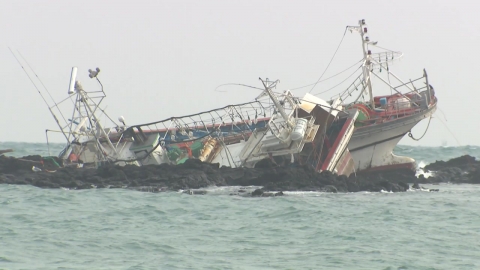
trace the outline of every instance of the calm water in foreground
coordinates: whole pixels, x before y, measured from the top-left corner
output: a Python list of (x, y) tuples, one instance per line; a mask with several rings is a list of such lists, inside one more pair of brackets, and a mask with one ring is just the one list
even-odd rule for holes
[[(50, 190), (26, 186), (0, 185), (0, 269), (480, 269), (480, 186), (443, 184), (427, 188), (438, 188), (441, 192), (412, 191), (401, 193), (363, 193), (331, 194), (311, 192), (303, 193), (292, 192), (283, 197), (267, 198), (247, 198), (228, 195), (239, 188), (210, 188), (207, 195), (192, 196), (174, 192), (153, 194), (121, 189), (66, 190), (62, 189)], [(411, 156), (426, 164), (437, 159), (447, 159), (465, 154), (479, 157), (480, 151), (474, 146), (451, 148), (417, 148), (402, 146), (395, 152)], [(44, 155), (44, 145), (22, 144), (7, 148), (8, 143), (0, 143), (0, 149), (13, 148), (32, 154), (39, 147), (38, 153)]]

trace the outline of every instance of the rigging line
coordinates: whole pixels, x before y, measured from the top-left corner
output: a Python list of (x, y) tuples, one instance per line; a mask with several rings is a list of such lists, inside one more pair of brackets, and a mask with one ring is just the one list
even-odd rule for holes
[(356, 73), (362, 66), (361, 66), (358, 68), (351, 74), (342, 81), (336, 85), (335, 85), (332, 87), (324, 91), (316, 93), (317, 94), (312, 94), (316, 96), (327, 92), (335, 88), (346, 81)]
[[(34, 86), (37, 91), (40, 95), (43, 100), (47, 106), (49, 109), (50, 107), (48, 103), (42, 94), (37, 86), (34, 82), (31, 77), (26, 70), (22, 64), (13, 52), (10, 47), (8, 47), (10, 51), (16, 60), (17, 62), (21, 67), (31, 82)], [(53, 112), (52, 113), (53, 115)]]
[(437, 104), (437, 108), (439, 112), (443, 115), (445, 121), (448, 122), (448, 121), (444, 113), (438, 105)]
[(400, 53), (402, 52), (395, 51), (385, 48), (382, 47), (377, 45), (371, 44), (369, 45), (371, 45), (378, 48), (391, 52), (396, 53)]
[(326, 81), (339, 75), (347, 71), (358, 64), (359, 63), (363, 61), (363, 58), (361, 59), (352, 65), (336, 74), (332, 76), (326, 78), (315, 83), (310, 84), (299, 87), (298, 87), (291, 89), (287, 89), (291, 91), (300, 89), (308, 87), (319, 83), (322, 82)]
[(16, 50), (17, 52), (25, 63), (26, 63), (28, 67), (33, 73), (38, 80), (46, 91), (50, 97), (53, 103), (56, 104), (52, 96), (49, 92), (47, 88), (46, 87), (43, 82), (35, 72), (28, 62), (23, 56), (19, 50)]
[(227, 92), (225, 91), (218, 91), (217, 89), (223, 86), (232, 86), (230, 85), (242, 86), (246, 87), (260, 90), (264, 90), (263, 88), (253, 87), (255, 86), (250, 86), (245, 84), (231, 83), (225, 83), (227, 84), (222, 84), (218, 86), (214, 89), (214, 91), (219, 92)]
[(340, 47), (343, 41), (348, 28), (349, 27), (346, 27), (343, 35), (340, 42), (337, 47), (330, 61), (327, 66), (323, 72), (320, 77), (310, 90), (309, 93), (312, 91), (319, 82), (325, 73), (328, 69)]
[(453, 133), (443, 121), (441, 118), (435, 118), (437, 119), (441, 120), (440, 121), (448, 131), (453, 137), (456, 141), (459, 147), (461, 145), (459, 141), (455, 136)]
[(103, 114), (103, 116), (107, 117), (111, 122), (117, 126), (119, 126), (105, 111), (107, 107), (105, 107), (105, 109), (100, 108), (97, 104), (98, 107), (96, 108), (101, 111)]
[[(216, 87), (213, 91), (217, 92), (221, 92), (224, 93), (228, 91), (222, 91), (216, 90), (219, 88), (223, 86), (231, 85), (235, 85), (244, 86), (246, 87), (255, 89), (263, 91), (265, 90), (265, 88), (261, 88), (244, 84), (238, 83), (224, 83), (226, 84), (222, 84)], [(282, 94), (279, 92), (271, 91), (276, 94)]]
[[(34, 82), (31, 77), (26, 70), (15, 54), (13, 52), (10, 47), (8, 47), (10, 51), (16, 60), (19, 65), (20, 65), (24, 72), (32, 83), (46, 105), (57, 124), (57, 125), (61, 128), (60, 122), (54, 113), (46, 100), (43, 95), (40, 91), (36, 84)], [(66, 134), (62, 132), (65, 137), (67, 140), (67, 142), (69, 142), (68, 138)]]

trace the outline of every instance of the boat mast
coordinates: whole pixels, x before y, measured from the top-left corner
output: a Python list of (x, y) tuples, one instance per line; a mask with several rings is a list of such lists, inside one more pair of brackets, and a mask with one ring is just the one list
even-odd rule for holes
[(363, 74), (364, 80), (366, 83), (368, 87), (370, 99), (370, 103), (373, 110), (374, 108), (374, 99), (372, 90), (370, 73), (371, 67), (371, 52), (366, 48), (365, 44), (368, 44), (370, 41), (368, 36), (365, 36), (365, 33), (367, 33), (367, 28), (363, 26), (366, 24), (364, 19), (360, 20), (359, 21), (359, 26), (358, 30), (360, 34), (362, 42), (362, 51), (364, 55)]
[[(89, 103), (90, 102), (92, 102), (92, 100), (88, 95), (86, 91), (84, 90), (79, 81), (76, 81), (75, 84), (74, 90), (77, 92), (80, 97), (79, 102), (83, 103), (85, 107), (88, 111), (92, 120), (93, 118), (96, 126), (94, 130), (98, 130), (104, 136), (107, 143), (111, 148), (115, 154), (115, 158), (117, 158), (118, 154), (115, 146), (114, 146), (105, 130), (102, 126), (100, 122), (100, 121), (95, 114), (96, 109), (97, 109), (99, 104), (95, 104), (97, 103), (93, 102), (94, 107), (95, 105), (95, 110), (93, 109)], [(101, 150), (101, 148), (102, 148), (100, 143), (96, 137), (96, 139), (98, 144)], [(70, 93), (71, 88), (68, 92)], [(102, 93), (103, 91), (103, 86), (102, 88)], [(95, 76), (93, 77), (96, 77), (96, 73)]]
[(276, 85), (279, 81), (270, 82), (268, 79), (265, 81), (260, 78), (259, 78), (264, 86), (265, 90), (264, 91), (257, 99), (261, 96), (265, 94), (269, 94), (268, 95), (274, 104), (277, 110), (282, 116), (289, 127), (292, 128), (294, 126), (287, 114), (275, 95), (272, 90), (272, 88), (276, 87)]

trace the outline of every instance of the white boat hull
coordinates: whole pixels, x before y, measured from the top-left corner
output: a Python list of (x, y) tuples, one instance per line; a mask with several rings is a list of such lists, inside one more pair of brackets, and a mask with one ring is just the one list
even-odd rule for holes
[(433, 114), (436, 109), (436, 104), (426, 110), (410, 116), (390, 121), (385, 123), (356, 128), (348, 147), (354, 160), (357, 171), (370, 170), (384, 170), (406, 168), (414, 170), (416, 166), (414, 159), (409, 157), (397, 156), (392, 153), (393, 150), (398, 143), (417, 123)]

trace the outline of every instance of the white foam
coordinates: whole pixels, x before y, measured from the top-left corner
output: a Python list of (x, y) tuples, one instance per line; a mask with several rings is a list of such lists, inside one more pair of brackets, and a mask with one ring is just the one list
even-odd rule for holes
[(408, 192), (433, 192), (428, 188), (427, 188), (420, 186), (420, 188), (418, 189), (413, 189), (411, 188), (406, 191)]
[(422, 169), (428, 164), (422, 160), (423, 161), (418, 162), (416, 173), (417, 174), (414, 176), (418, 177), (421, 173), (422, 174), (427, 178), (431, 176), (434, 176), (434, 172), (428, 171), (430, 172), (426, 172)]
[(316, 191), (284, 191), (282, 192), (286, 195), (301, 196), (306, 196), (304, 195), (311, 196), (318, 196), (326, 194), (326, 192)]

